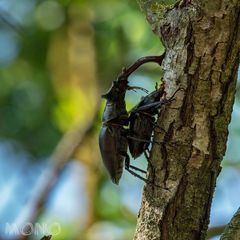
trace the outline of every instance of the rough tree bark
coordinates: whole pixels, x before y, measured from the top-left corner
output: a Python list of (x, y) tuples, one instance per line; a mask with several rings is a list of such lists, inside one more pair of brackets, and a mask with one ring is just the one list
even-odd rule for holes
[(227, 227), (226, 227), (224, 232), (220, 240), (239, 240), (240, 238), (240, 208), (239, 208), (231, 220)]
[(154, 144), (149, 158), (154, 167), (149, 169), (148, 179), (154, 179), (155, 185), (161, 186), (146, 185), (144, 189), (141, 208), (139, 212), (137, 227), (134, 238), (136, 240), (155, 239), (168, 240), (191, 240), (204, 239), (206, 235), (212, 198), (215, 186), (216, 178), (220, 171), (220, 164), (225, 152), (228, 133), (228, 125), (230, 121), (235, 91), (240, 51), (240, 0), (199, 0), (185, 1), (186, 5), (182, 3), (172, 9), (164, 11), (158, 0), (141, 0), (140, 3), (154, 32), (159, 35), (166, 49), (166, 54), (163, 64), (167, 95), (169, 96), (180, 87), (186, 89), (177, 93), (176, 100), (160, 112), (158, 123), (166, 131), (155, 132), (154, 138), (156, 142), (164, 142), (164, 144)]

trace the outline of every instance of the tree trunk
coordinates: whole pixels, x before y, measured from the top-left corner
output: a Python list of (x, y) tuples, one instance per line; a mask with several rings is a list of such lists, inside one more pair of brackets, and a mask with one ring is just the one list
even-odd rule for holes
[(166, 90), (168, 98), (179, 88), (185, 89), (176, 93), (176, 99), (169, 105), (162, 109), (159, 115), (158, 123), (165, 131), (156, 131), (154, 137), (155, 142), (162, 142), (162, 144), (154, 144), (149, 158), (154, 168), (149, 168), (148, 178), (154, 181), (154, 185), (146, 185), (144, 189), (141, 208), (139, 213), (137, 227), (134, 239), (139, 240), (151, 239), (172, 240), (186, 240), (205, 239), (209, 218), (211, 203), (217, 176), (221, 169), (220, 164), (225, 152), (228, 133), (228, 125), (230, 121), (235, 91), (240, 52), (240, 0), (198, 0), (186, 1), (170, 10), (164, 10), (158, 0), (141, 0), (140, 3), (155, 33), (159, 35), (166, 49), (166, 53), (163, 65)]

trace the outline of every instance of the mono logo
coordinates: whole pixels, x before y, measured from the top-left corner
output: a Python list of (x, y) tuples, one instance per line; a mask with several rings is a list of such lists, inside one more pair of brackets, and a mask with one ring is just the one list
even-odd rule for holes
[(21, 236), (40, 235), (50, 235), (55, 236), (61, 233), (61, 227), (59, 223), (55, 222), (51, 223), (52, 224), (46, 223), (37, 223), (33, 224), (29, 222), (26, 222), (20, 226), (16, 224), (12, 223), (6, 223), (5, 228), (5, 233), (6, 235), (17, 236)]

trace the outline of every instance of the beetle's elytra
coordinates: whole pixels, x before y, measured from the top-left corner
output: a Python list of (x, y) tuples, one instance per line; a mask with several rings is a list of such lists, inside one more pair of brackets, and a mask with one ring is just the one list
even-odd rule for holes
[[(142, 98), (142, 100), (130, 111), (129, 122), (130, 122), (129, 131), (131, 138), (128, 139), (129, 147), (130, 152), (133, 158), (135, 159), (141, 155), (145, 150), (147, 150), (150, 143), (155, 122), (155, 115), (157, 114), (160, 107), (166, 99), (161, 100), (166, 96), (163, 83), (160, 87), (148, 95)], [(140, 139), (138, 141), (134, 139)], [(146, 141), (140, 141), (141, 139)]]

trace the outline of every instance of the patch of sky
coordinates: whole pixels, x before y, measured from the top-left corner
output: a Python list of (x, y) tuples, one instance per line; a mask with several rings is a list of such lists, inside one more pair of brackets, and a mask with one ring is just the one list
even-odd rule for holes
[[(10, 223), (14, 222), (17, 218), (19, 213), (25, 204), (30, 195), (40, 170), (39, 165), (32, 164), (31, 156), (24, 152), (19, 149), (20, 147), (15, 145), (16, 143), (9, 142), (1, 140), (0, 145), (0, 189), (3, 194), (1, 194), (0, 209), (1, 218), (0, 221), (0, 234), (4, 234), (4, 228), (6, 223)], [(36, 174), (32, 174), (33, 171)]]
[(17, 40), (15, 34), (9, 31), (4, 30), (0, 30), (0, 44), (1, 48), (0, 55), (0, 67), (4, 67), (10, 64), (17, 57), (19, 50), (19, 45)]
[(8, 16), (9, 17), (11, 21), (15, 22), (17, 24), (26, 24), (27, 22), (33, 20), (28, 18), (27, 16), (32, 13), (36, 4), (36, 0), (21, 0), (21, 4), (19, 4), (19, 0), (10, 0), (6, 1), (4, 0), (0, 0), (0, 12), (4, 12), (6, 16)]
[[(144, 181), (134, 176), (125, 170), (124, 170), (122, 178), (119, 185), (120, 187), (120, 192), (119, 196), (120, 196), (123, 203), (129, 210), (135, 214), (137, 214), (138, 210), (140, 209), (143, 186), (145, 185)], [(141, 169), (146, 171), (147, 169), (147, 161), (143, 154), (138, 159), (134, 160), (131, 160), (131, 165), (133, 165)], [(141, 176), (145, 178), (144, 174), (140, 174)]]

